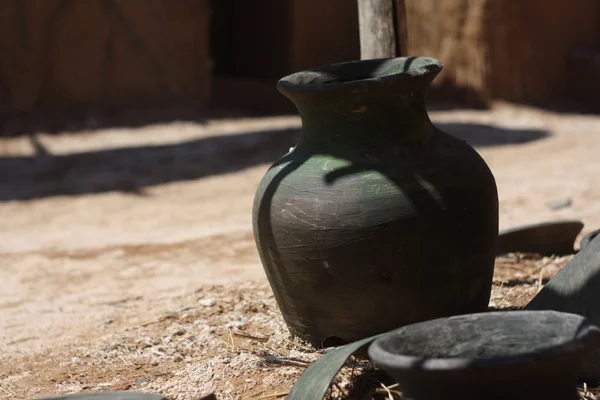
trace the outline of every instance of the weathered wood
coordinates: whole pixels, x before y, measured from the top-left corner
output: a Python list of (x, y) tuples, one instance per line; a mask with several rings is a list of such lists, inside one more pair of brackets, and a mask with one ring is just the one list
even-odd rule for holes
[(405, 57), (409, 55), (408, 52), (408, 32), (407, 17), (405, 0), (395, 0), (395, 7), (396, 27), (395, 31), (396, 37), (396, 55)]
[(359, 27), (360, 39), (361, 59), (370, 59), (391, 57), (395, 57), (398, 53), (397, 44), (395, 2), (397, 0), (358, 0)]
[(360, 58), (359, 30), (358, 21), (358, 10), (354, 2), (347, 0), (295, 0), (284, 2), (293, 4), (291, 19), (285, 22), (292, 30), (290, 34), (291, 40), (289, 45), (291, 61), (289, 71), (297, 71), (339, 62), (356, 60)]
[(97, 108), (119, 109), (172, 102), (193, 102), (204, 106), (209, 102), (210, 56), (208, 43), (210, 19), (207, 2), (194, 0), (169, 1), (165, 0), (150, 1), (144, 0), (116, 1), (92, 0), (86, 1), (46, 0), (40, 1), (0, 1), (0, 116), (36, 110), (59, 111), (92, 107)]
[(595, 47), (600, 37), (600, 25), (597, 21), (600, 10), (600, 0), (540, 0), (518, 1), (460, 0), (406, 0), (407, 17), (409, 24), (409, 48), (411, 55), (435, 57), (444, 63), (444, 69), (435, 80), (427, 98), (468, 103), (475, 106), (488, 104), (494, 100), (536, 103), (559, 99), (574, 82), (589, 86), (594, 84), (593, 78), (582, 78), (582, 74), (570, 69), (569, 56), (576, 48)]

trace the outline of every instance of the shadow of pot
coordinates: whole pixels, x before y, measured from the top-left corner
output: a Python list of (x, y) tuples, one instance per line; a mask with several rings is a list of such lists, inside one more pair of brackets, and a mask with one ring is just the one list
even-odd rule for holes
[(406, 326), (384, 335), (373, 342), (369, 348), (369, 356), (376, 365), (391, 375), (400, 385), (404, 398), (414, 400), (459, 399), (463, 400), (486, 399), (577, 399), (576, 385), (582, 359), (587, 348), (600, 339), (600, 329), (579, 315), (549, 311), (507, 311), (479, 313), (438, 319)]

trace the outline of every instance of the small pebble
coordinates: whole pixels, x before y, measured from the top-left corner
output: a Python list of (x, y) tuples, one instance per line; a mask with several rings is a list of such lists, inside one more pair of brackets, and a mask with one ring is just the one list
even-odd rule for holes
[(199, 301), (199, 304), (205, 307), (211, 307), (215, 305), (217, 301), (211, 298), (204, 298)]
[(243, 303), (237, 303), (234, 307), (234, 311), (240, 313), (244, 314), (245, 313), (247, 309), (247, 305)]
[(179, 328), (173, 332), (172, 336), (181, 336), (185, 334), (186, 332), (187, 331), (183, 328)]
[(136, 381), (136, 385), (138, 386), (142, 386), (150, 381), (146, 378), (138, 378)]
[(183, 357), (179, 354), (176, 354), (173, 358), (173, 362), (181, 362), (183, 361)]
[(227, 323), (226, 322), (226, 327), (232, 329), (241, 329), (244, 327), (244, 323), (240, 321), (231, 321)]
[(564, 208), (570, 207), (572, 204), (572, 199), (570, 198), (566, 198), (568, 199), (563, 199), (547, 203), (547, 206), (552, 210), (558, 210)]
[(82, 360), (78, 357), (73, 357), (71, 361), (74, 363), (78, 363)]

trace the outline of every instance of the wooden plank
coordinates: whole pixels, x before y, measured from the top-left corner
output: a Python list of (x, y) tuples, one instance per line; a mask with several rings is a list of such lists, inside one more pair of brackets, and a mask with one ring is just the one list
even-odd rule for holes
[(359, 22), (360, 45), (361, 51), (361, 59), (369, 59), (395, 57), (398, 53), (398, 49), (396, 37), (396, 23), (395, 0), (358, 0)]
[(408, 56), (408, 33), (407, 16), (405, 0), (395, 0), (395, 9), (396, 25), (395, 29), (396, 39), (396, 56), (404, 57)]

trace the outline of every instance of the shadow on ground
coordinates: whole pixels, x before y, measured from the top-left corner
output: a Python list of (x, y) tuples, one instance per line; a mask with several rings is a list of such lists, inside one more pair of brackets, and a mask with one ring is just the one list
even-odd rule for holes
[[(34, 134), (30, 136), (37, 155), (0, 157), (0, 201), (26, 200), (63, 195), (75, 195), (116, 191), (145, 195), (144, 188), (154, 185), (198, 179), (205, 177), (234, 172), (258, 165), (272, 163), (284, 155), (296, 143), (299, 131), (295, 129), (281, 131), (258, 131), (204, 138), (175, 144), (132, 147), (58, 155), (53, 155), (38, 142)], [(531, 130), (513, 130), (484, 125), (449, 123), (435, 123), (439, 128), (466, 141), (476, 147), (494, 146), (528, 142), (548, 136), (546, 132)]]
[[(82, 109), (63, 110), (59, 112), (47, 111), (28, 111), (4, 116), (0, 115), (0, 137), (14, 137), (25, 136), (39, 133), (52, 134), (61, 134), (82, 131), (93, 131), (101, 129), (118, 128), (136, 128), (156, 124), (178, 122), (189, 122), (202, 124), (209, 120), (228, 119), (275, 116), (275, 113), (270, 113), (251, 110), (229, 108), (209, 107), (191, 104), (168, 104), (170, 105), (138, 107), (120, 110), (86, 108)], [(295, 111), (288, 114), (295, 115)], [(281, 116), (281, 112), (276, 115)]]
[(437, 127), (443, 131), (466, 142), (475, 147), (485, 147), (516, 144), (521, 144), (549, 137), (549, 133), (543, 130), (527, 129), (511, 129), (501, 128), (489, 125), (479, 124), (449, 123), (433, 122)]
[(131, 147), (77, 153), (65, 155), (52, 155), (33, 137), (37, 154), (33, 156), (0, 157), (0, 201), (23, 200), (62, 195), (72, 195), (118, 191), (141, 195), (145, 195), (143, 188), (154, 185), (180, 181), (192, 180), (214, 175), (234, 172), (253, 166), (272, 162), (284, 155), (295, 142), (298, 131), (292, 129), (283, 131), (260, 131), (211, 137), (174, 144)]

